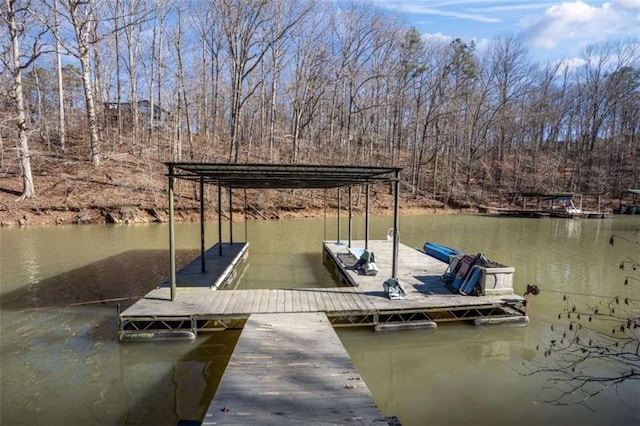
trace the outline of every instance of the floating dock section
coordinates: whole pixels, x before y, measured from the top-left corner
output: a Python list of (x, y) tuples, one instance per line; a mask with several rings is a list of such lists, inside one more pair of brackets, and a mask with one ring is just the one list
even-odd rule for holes
[[(238, 266), (247, 256), (249, 244), (244, 242), (242, 243), (230, 243), (216, 244), (204, 253), (204, 260), (199, 256), (180, 270), (176, 275), (179, 287), (203, 287), (211, 289), (215, 289), (222, 288), (235, 279), (239, 270)], [(161, 287), (170, 287), (170, 282), (168, 280), (162, 283)]]
[(247, 321), (215, 395), (201, 425), (236, 424), (373, 424), (388, 425), (387, 421), (375, 404), (373, 398), (327, 318), (324, 313), (289, 313), (285, 314), (252, 314)]
[[(230, 290), (214, 290), (217, 279), (209, 274), (183, 269), (178, 274), (178, 287), (175, 300), (171, 301), (170, 289), (166, 284), (154, 290), (119, 315), (119, 336), (120, 340), (154, 338), (183, 338), (195, 337), (197, 333), (241, 326), (253, 314), (324, 312), (334, 327), (368, 326), (379, 330), (409, 328), (435, 328), (438, 322), (467, 321), (482, 324), (516, 323), (523, 325), (527, 323), (525, 298), (518, 295), (502, 295), (470, 296), (453, 293), (440, 278), (448, 265), (404, 244), (399, 245), (398, 278), (403, 284), (408, 294), (401, 300), (389, 300), (383, 289), (383, 282), (390, 277), (392, 243), (388, 241), (368, 241), (368, 249), (375, 253), (379, 273), (375, 276), (366, 276), (351, 268), (358, 259), (346, 245), (328, 241), (323, 244), (325, 263), (345, 285), (341, 287), (325, 288)], [(231, 256), (211, 256), (208, 262), (209, 267), (224, 271), (227, 277), (231, 277), (247, 251), (246, 245), (237, 243)], [(364, 247), (364, 241), (352, 241), (352, 247)], [(216, 253), (215, 246), (206, 253)]]
[(365, 297), (373, 308), (372, 313), (347, 316), (334, 319), (334, 325), (371, 325), (377, 330), (408, 328), (435, 328), (438, 322), (471, 321), (478, 325), (483, 324), (513, 323), (525, 325), (529, 322), (525, 312), (526, 302), (524, 298), (516, 294), (500, 295), (470, 296), (452, 292), (441, 279), (449, 264), (403, 244), (399, 244), (398, 253), (398, 278), (407, 292), (402, 300), (391, 300), (384, 294), (383, 285), (384, 280), (391, 276), (393, 243), (387, 240), (368, 242), (367, 249), (374, 252), (379, 272), (374, 276), (367, 276), (352, 268), (358, 258), (353, 253), (358, 253), (365, 245), (365, 241), (353, 241), (351, 247), (333, 242), (324, 242), (324, 258), (335, 267), (335, 272), (343, 282)]

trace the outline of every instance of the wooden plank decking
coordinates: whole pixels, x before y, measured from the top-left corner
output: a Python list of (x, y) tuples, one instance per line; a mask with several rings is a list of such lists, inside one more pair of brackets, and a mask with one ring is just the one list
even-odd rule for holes
[(373, 398), (324, 313), (281, 313), (277, 314), (252, 314), (244, 327), (217, 391), (201, 425), (294, 424), (312, 424), (316, 425), (335, 424), (389, 424), (374, 403)]
[[(179, 270), (176, 274), (177, 287), (194, 287), (217, 288), (224, 286), (226, 282), (233, 278), (236, 265), (245, 257), (250, 243), (243, 242), (230, 244), (226, 243), (214, 245), (206, 251), (204, 255), (205, 265), (205, 271), (202, 273), (202, 262), (200, 256)], [(161, 284), (161, 288), (171, 286), (168, 280)]]
[[(120, 337), (154, 329), (188, 329), (194, 334), (207, 328), (214, 329), (233, 320), (246, 320), (251, 314), (324, 312), (335, 326), (376, 326), (380, 323), (431, 321), (454, 321), (492, 318), (498, 321), (513, 317), (526, 323), (527, 319), (523, 314), (524, 298), (518, 295), (496, 296), (466, 296), (452, 293), (439, 279), (448, 265), (400, 243), (398, 259), (398, 276), (408, 292), (403, 300), (390, 300), (383, 291), (383, 284), (391, 275), (391, 241), (369, 241), (369, 247), (375, 254), (379, 272), (376, 276), (361, 275), (349, 268), (358, 259), (350, 254), (346, 245), (324, 242), (324, 253), (329, 262), (350, 286), (329, 288), (230, 290), (215, 290), (211, 283), (217, 279), (209, 272), (200, 274), (198, 259), (178, 273), (178, 287), (175, 300), (170, 301), (170, 290), (165, 284), (154, 290), (120, 314)], [(238, 259), (246, 254), (246, 245), (237, 244), (221, 258), (213, 248), (208, 251), (208, 270), (222, 270), (227, 275), (232, 274)], [(364, 241), (353, 241), (351, 247), (364, 247)], [(210, 321), (216, 325), (208, 327)]]
[[(329, 242), (324, 243), (325, 255), (330, 256), (344, 278), (362, 294), (366, 295), (375, 309), (380, 310), (388, 310), (400, 307), (401, 309), (472, 306), (502, 304), (510, 302), (519, 302), (524, 299), (518, 295), (492, 296), (469, 296), (453, 293), (441, 282), (441, 277), (447, 268), (447, 264), (424, 253), (400, 243), (398, 249), (398, 278), (403, 284), (407, 292), (406, 297), (402, 300), (389, 300), (385, 295), (383, 289), (383, 282), (391, 276), (392, 262), (392, 241), (369, 241), (368, 249), (374, 252), (379, 272), (376, 276), (366, 276), (348, 268), (357, 262), (357, 257), (349, 253), (349, 249), (346, 245)], [(351, 248), (364, 248), (364, 241), (352, 241)]]
[(174, 301), (170, 302), (170, 293), (168, 288), (159, 288), (152, 291), (142, 299), (121, 314), (128, 317), (161, 317), (193, 315), (197, 317), (214, 316), (218, 315), (229, 318), (246, 319), (250, 314), (319, 312), (336, 313), (374, 312), (376, 307), (370, 302), (372, 297), (358, 293), (357, 289), (346, 287), (324, 288), (278, 289), (227, 290), (213, 291), (207, 288), (180, 288)]

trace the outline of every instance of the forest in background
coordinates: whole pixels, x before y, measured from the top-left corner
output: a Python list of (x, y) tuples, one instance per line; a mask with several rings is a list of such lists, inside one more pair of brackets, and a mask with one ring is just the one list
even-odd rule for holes
[(466, 207), (507, 204), (513, 191), (600, 193), (610, 200), (618, 200), (627, 189), (640, 187), (640, 44), (637, 39), (589, 45), (578, 59), (541, 63), (535, 60), (524, 40), (510, 34), (499, 37), (480, 49), (471, 40), (428, 41), (398, 16), (359, 1), (251, 0), (187, 1), (149, 0), (3, 0), (0, 26), (3, 66), (0, 75), (0, 159), (1, 195), (62, 207), (76, 197), (74, 209), (101, 208), (100, 204), (151, 206), (164, 203), (166, 161), (379, 165), (403, 167), (402, 198), (433, 207)]

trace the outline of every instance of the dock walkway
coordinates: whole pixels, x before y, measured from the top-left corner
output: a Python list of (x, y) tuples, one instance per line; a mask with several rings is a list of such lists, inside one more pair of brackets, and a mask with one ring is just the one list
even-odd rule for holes
[(375, 424), (388, 425), (387, 421), (378, 409), (373, 398), (324, 313), (290, 313), (286, 314), (252, 314), (246, 323), (216, 393), (201, 425), (292, 424)]

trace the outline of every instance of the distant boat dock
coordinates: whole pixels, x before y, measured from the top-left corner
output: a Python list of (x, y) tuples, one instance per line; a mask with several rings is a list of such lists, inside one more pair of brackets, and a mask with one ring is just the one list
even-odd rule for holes
[[(578, 194), (570, 192), (515, 192), (510, 194), (514, 203), (519, 204), (520, 208), (495, 208), (485, 207), (480, 210), (498, 216), (513, 217), (540, 218), (609, 218), (613, 217), (613, 211), (601, 209), (601, 194), (597, 193), (593, 194)], [(596, 210), (583, 210), (583, 201), (585, 196), (595, 197)], [(574, 200), (578, 203), (577, 207), (574, 203)]]

